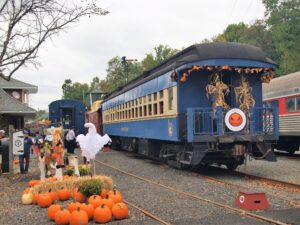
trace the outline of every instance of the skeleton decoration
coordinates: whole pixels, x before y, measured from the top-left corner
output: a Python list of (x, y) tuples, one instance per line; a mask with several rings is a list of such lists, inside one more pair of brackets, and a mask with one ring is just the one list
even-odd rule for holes
[(211, 76), (211, 81), (206, 87), (207, 96), (209, 99), (209, 96), (214, 95), (215, 98), (213, 100), (213, 110), (215, 111), (218, 106), (220, 106), (223, 108), (228, 109), (229, 107), (229, 106), (225, 101), (225, 95), (227, 95), (230, 91), (228, 85), (222, 82), (222, 76), (218, 73), (213, 73)]

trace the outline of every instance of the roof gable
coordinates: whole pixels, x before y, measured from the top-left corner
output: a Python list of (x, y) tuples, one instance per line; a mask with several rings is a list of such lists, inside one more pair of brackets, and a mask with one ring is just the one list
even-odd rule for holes
[(0, 88), (5, 89), (17, 89), (28, 90), (30, 94), (31, 93), (37, 93), (38, 87), (34, 85), (29, 84), (15, 79), (13, 78), (10, 79), (10, 81), (5, 80), (4, 78), (0, 77)]

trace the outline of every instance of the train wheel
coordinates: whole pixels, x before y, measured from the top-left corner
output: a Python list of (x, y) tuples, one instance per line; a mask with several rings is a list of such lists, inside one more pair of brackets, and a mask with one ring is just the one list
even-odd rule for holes
[(228, 170), (233, 171), (238, 167), (238, 164), (233, 162), (234, 163), (229, 163), (225, 164)]

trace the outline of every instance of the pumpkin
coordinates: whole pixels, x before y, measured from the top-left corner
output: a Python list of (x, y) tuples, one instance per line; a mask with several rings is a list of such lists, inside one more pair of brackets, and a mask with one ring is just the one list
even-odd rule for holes
[(68, 225), (70, 221), (70, 218), (71, 214), (68, 210), (64, 209), (60, 209), (62, 210), (57, 211), (55, 215), (55, 221), (57, 225)]
[(73, 202), (68, 204), (68, 209), (70, 213), (71, 213), (79, 207), (80, 207), (80, 203), (78, 202)]
[(40, 184), (40, 180), (31, 180), (28, 182), (28, 186), (31, 187), (35, 186), (36, 185)]
[(108, 194), (106, 189), (103, 188), (101, 191), (100, 196), (103, 198), (105, 198), (107, 194)]
[(74, 200), (81, 203), (85, 203), (87, 199), (85, 195), (80, 192), (78, 192), (78, 188), (75, 188), (73, 191), (73, 196)]
[(38, 204), (38, 200), (40, 193), (36, 193), (38, 194), (34, 194), (33, 197), (33, 202), (34, 204)]
[(56, 201), (58, 197), (56, 192), (55, 192), (50, 189), (47, 193), (49, 194), (52, 200), (52, 202)]
[(48, 217), (50, 220), (55, 220), (55, 216), (57, 212), (61, 210), (61, 206), (59, 205), (54, 204), (52, 205), (47, 209)]
[(84, 203), (80, 205), (80, 209), (86, 212), (88, 216), (88, 219), (91, 220), (93, 218), (94, 208), (92, 204), (86, 204)]
[(240, 126), (242, 124), (243, 120), (242, 116), (238, 113), (234, 113), (230, 115), (229, 119), (229, 123), (233, 126)]
[(70, 221), (70, 225), (84, 225), (88, 224), (88, 217), (87, 213), (83, 210), (80, 209), (80, 206), (78, 209), (73, 211), (71, 214)]
[(22, 195), (22, 204), (27, 205), (34, 203), (33, 202), (33, 195), (30, 193), (26, 193)]
[(112, 220), (112, 213), (110, 209), (106, 206), (104, 204), (98, 207), (94, 210), (94, 216), (93, 214), (94, 220), (95, 222), (100, 223), (106, 223)]
[(43, 208), (48, 207), (52, 204), (52, 200), (50, 195), (45, 193), (46, 194), (40, 194), (38, 198), (38, 205)]
[(64, 181), (65, 179), (69, 179), (71, 177), (68, 175), (64, 175), (63, 177)]
[(114, 204), (114, 203), (113, 199), (109, 198), (107, 194), (106, 198), (105, 198), (101, 200), (101, 204), (100, 205), (104, 204), (105, 205), (111, 210)]
[(63, 188), (59, 190), (58, 189), (57, 193), (59, 200), (64, 201), (69, 199), (70, 197), (70, 191), (68, 189), (64, 188)]
[(27, 188), (23, 190), (22, 195), (25, 194), (27, 194), (30, 190), (30, 188)]
[(100, 206), (102, 198), (98, 195), (93, 195), (89, 197), (88, 202), (93, 205), (94, 208), (98, 208), (96, 207)]
[(118, 203), (114, 205), (112, 209), (112, 213), (115, 219), (116, 218), (118, 220), (125, 219), (128, 215), (128, 208), (126, 204), (122, 203)]
[(109, 191), (108, 194), (109, 195), (118, 194), (122, 196), (121, 192), (116, 190), (115, 187), (114, 189)]
[(123, 202), (123, 199), (121, 193), (115, 190), (113, 190), (113, 192), (109, 194), (109, 198), (111, 198), (114, 202), (115, 203)]

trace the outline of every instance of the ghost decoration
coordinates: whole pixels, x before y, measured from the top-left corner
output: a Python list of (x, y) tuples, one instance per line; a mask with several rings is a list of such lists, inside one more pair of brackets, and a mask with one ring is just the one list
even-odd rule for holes
[(107, 134), (102, 137), (102, 136), (97, 133), (96, 129), (94, 124), (90, 123), (85, 123), (84, 127), (89, 128), (89, 129), (87, 134), (85, 135), (81, 134), (77, 136), (76, 140), (79, 144), (80, 147), (82, 151), (82, 155), (86, 157), (88, 162), (92, 159), (92, 160), (95, 159), (96, 154), (103, 148), (103, 146), (110, 142), (111, 142), (111, 140)]

